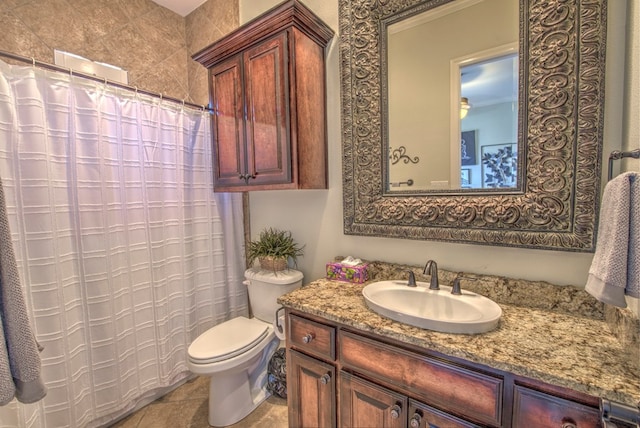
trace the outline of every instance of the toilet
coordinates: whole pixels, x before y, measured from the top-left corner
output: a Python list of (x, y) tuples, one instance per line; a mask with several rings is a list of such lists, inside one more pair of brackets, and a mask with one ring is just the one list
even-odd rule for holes
[(188, 364), (190, 371), (196, 374), (210, 376), (208, 424), (212, 426), (221, 427), (234, 424), (248, 415), (263, 401), (270, 395), (266, 390), (268, 361), (281, 343), (282, 334), (276, 335), (274, 324), (276, 310), (280, 307), (277, 301), (278, 297), (300, 287), (302, 283), (303, 273), (292, 269), (275, 272), (253, 268), (245, 271), (245, 283), (248, 287), (249, 301), (254, 317), (250, 318), (240, 316), (210, 328), (195, 339), (188, 348)]

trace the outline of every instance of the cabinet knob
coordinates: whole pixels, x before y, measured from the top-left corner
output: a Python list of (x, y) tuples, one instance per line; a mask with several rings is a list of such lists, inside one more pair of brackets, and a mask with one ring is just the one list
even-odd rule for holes
[(393, 419), (397, 419), (400, 417), (401, 409), (400, 405), (396, 404), (391, 409), (391, 418)]
[(308, 334), (304, 335), (302, 339), (303, 343), (307, 344), (311, 342), (314, 338), (316, 336), (312, 333), (306, 333)]
[(573, 421), (563, 421), (561, 428), (577, 428), (577, 426), (575, 422)]
[(330, 382), (331, 378), (330, 374), (327, 373), (327, 374), (322, 375), (320, 378), (320, 382), (322, 385), (326, 385)]
[(421, 423), (422, 417), (422, 415), (417, 412), (415, 413), (414, 413), (410, 420), (409, 424), (411, 428), (419, 428)]

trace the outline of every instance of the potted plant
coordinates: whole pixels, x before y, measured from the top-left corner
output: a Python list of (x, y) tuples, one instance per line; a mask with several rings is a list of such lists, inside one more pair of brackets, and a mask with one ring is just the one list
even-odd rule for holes
[(256, 259), (258, 260), (262, 269), (271, 270), (275, 272), (288, 269), (288, 261), (290, 258), (297, 267), (297, 257), (303, 255), (303, 248), (296, 243), (293, 238), (291, 232), (272, 228), (268, 228), (261, 232), (258, 240), (250, 241), (247, 251), (247, 259), (249, 266), (253, 265)]

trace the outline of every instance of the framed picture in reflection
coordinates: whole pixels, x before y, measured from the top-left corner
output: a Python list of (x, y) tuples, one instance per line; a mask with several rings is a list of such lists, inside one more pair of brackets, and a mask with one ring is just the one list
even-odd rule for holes
[(477, 165), (476, 150), (476, 130), (472, 130), (470, 131), (465, 131), (461, 132), (461, 165)]
[(508, 188), (516, 186), (517, 172), (517, 145), (514, 143), (505, 144), (487, 145), (481, 147), (482, 177), (482, 188)]
[(471, 169), (467, 168), (461, 168), (461, 177), (460, 182), (461, 188), (470, 188), (471, 186)]

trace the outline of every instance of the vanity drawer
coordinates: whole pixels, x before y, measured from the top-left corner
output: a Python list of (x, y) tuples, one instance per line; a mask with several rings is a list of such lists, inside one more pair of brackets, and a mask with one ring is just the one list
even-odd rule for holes
[(414, 400), (410, 400), (409, 403), (410, 427), (425, 428), (430, 428), (434, 427), (441, 428), (481, 428), (481, 426), (465, 421), (421, 403)]
[(431, 406), (476, 422), (490, 426), (502, 426), (502, 410), (503, 379), (495, 377), (430, 357), (401, 349), (346, 331), (341, 331), (339, 339), (339, 357), (344, 369), (351, 370), (370, 378), (379, 380), (416, 398)]
[(330, 326), (313, 321), (296, 315), (290, 314), (288, 323), (289, 329), (287, 339), (291, 346), (308, 354), (316, 356), (330, 361), (334, 361), (336, 357), (335, 340), (336, 331), (335, 327)]
[(520, 386), (515, 386), (514, 400), (513, 427), (543, 428), (548, 427), (561, 427), (590, 428), (600, 427), (599, 410), (579, 403)]

